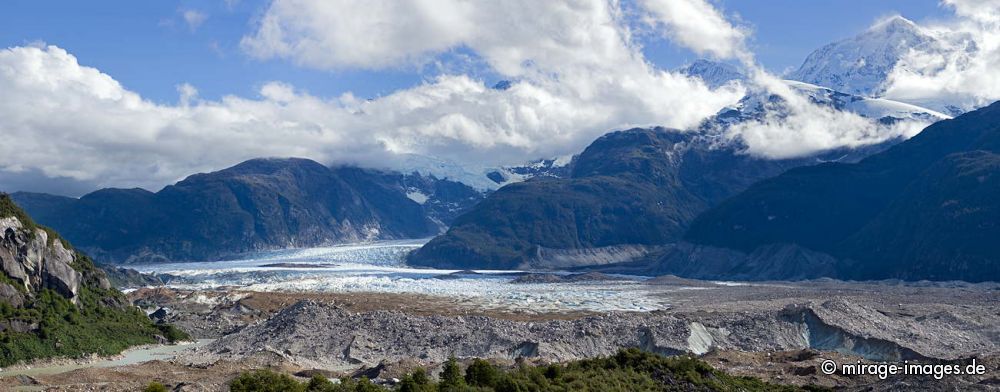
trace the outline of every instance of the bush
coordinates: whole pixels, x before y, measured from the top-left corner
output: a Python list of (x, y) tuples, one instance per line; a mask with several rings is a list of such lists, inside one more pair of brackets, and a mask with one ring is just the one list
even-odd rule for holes
[(482, 387), (495, 387), (500, 377), (499, 371), (486, 361), (481, 359), (475, 359), (471, 365), (466, 369), (465, 379), (468, 385)]
[(258, 370), (242, 374), (235, 379), (230, 384), (230, 390), (233, 392), (304, 392), (306, 387), (290, 376), (284, 374), (280, 374), (269, 370)]
[(15, 332), (9, 331), (0, 333), (0, 366), (7, 366), (21, 361), (59, 356), (80, 357), (92, 353), (103, 355), (115, 355), (129, 347), (137, 345), (155, 343), (154, 335), (162, 333), (142, 311), (128, 307), (117, 308), (105, 305), (106, 299), (122, 295), (120, 293), (82, 285), (80, 289), (78, 306), (54, 291), (45, 289), (22, 309), (12, 308), (0, 308), (0, 318), (7, 320), (17, 319), (29, 323), (38, 323), (39, 329), (33, 332)]
[(172, 325), (168, 324), (157, 324), (156, 327), (167, 340), (172, 343), (191, 340), (190, 335)]
[(143, 389), (144, 392), (168, 392), (168, 390), (165, 385), (162, 384), (156, 381), (152, 382)]

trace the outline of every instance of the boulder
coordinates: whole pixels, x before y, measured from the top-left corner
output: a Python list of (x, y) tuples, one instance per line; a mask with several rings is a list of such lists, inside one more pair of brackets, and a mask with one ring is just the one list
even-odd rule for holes
[(22, 294), (14, 287), (9, 284), (5, 283), (0, 283), (0, 302), (4, 302), (16, 308), (23, 305), (24, 298)]
[(161, 307), (149, 315), (150, 319), (158, 323), (165, 322), (167, 317), (169, 314), (169, 309)]

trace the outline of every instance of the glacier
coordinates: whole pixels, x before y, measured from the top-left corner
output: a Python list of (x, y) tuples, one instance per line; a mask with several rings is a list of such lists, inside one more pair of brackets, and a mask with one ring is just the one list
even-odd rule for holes
[(190, 290), (212, 290), (224, 288), (250, 291), (277, 292), (383, 293), (431, 295), (470, 304), (482, 309), (512, 310), (541, 313), (587, 311), (651, 311), (669, 308), (664, 291), (688, 289), (655, 287), (644, 284), (645, 277), (625, 277), (617, 281), (550, 283), (512, 283), (523, 271), (503, 271), (483, 270), (472, 273), (455, 274), (458, 270), (420, 269), (406, 266), (404, 260), (407, 253), (423, 245), (428, 239), (378, 242), (314, 248), (260, 252), (237, 259), (205, 262), (136, 265), (132, 267), (141, 272), (155, 274), (165, 280), (168, 287)]

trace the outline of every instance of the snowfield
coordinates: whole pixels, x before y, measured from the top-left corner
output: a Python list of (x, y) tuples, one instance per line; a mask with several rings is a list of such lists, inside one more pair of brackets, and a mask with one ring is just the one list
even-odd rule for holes
[(140, 265), (133, 267), (142, 272), (156, 274), (165, 280), (168, 286), (183, 289), (212, 289), (232, 287), (250, 291), (407, 293), (448, 297), (463, 302), (468, 302), (487, 309), (514, 309), (533, 312), (586, 311), (650, 311), (667, 308), (667, 304), (637, 277), (613, 282), (547, 283), (511, 283), (521, 271), (478, 271), (474, 274), (454, 274), (457, 270), (417, 269), (406, 266), (403, 261), (407, 253), (421, 246), (427, 240), (407, 240), (267, 252), (249, 255), (245, 259), (207, 262)]

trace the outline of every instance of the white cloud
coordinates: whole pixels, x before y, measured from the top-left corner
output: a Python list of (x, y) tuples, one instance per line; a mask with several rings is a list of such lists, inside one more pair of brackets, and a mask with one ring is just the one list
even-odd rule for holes
[[(764, 105), (772, 107), (762, 119), (740, 123), (729, 129), (729, 137), (741, 139), (746, 145), (749, 153), (770, 158), (792, 158), (843, 147), (858, 147), (875, 144), (897, 137), (910, 138), (930, 123), (917, 120), (906, 120), (887, 125), (848, 111), (836, 110), (830, 106), (816, 104), (807, 96), (805, 91), (793, 88), (787, 83), (774, 76), (758, 70), (754, 78), (759, 89), (757, 97), (765, 100)], [(780, 98), (775, 103), (769, 99), (772, 95)]]
[(942, 0), (942, 3), (953, 8), (956, 14), (962, 17), (973, 19), (986, 24), (995, 24), (1000, 23), (1000, 1), (994, 0)]
[(649, 68), (641, 60), (626, 68), (635, 73), (598, 75), (602, 69), (570, 68), (565, 81), (546, 80), (516, 83), (506, 91), (493, 90), (477, 80), (461, 75), (450, 75), (373, 100), (360, 100), (349, 94), (333, 99), (321, 99), (282, 83), (265, 83), (256, 99), (227, 96), (218, 101), (199, 100), (194, 86), (179, 85), (179, 105), (155, 104), (126, 89), (106, 73), (79, 64), (76, 58), (59, 47), (49, 46), (45, 48), (21, 47), (0, 51), (0, 89), (16, 99), (0, 100), (0, 128), (11, 143), (0, 144), (0, 171), (15, 172), (38, 170), (48, 177), (65, 177), (102, 186), (138, 186), (154, 189), (192, 173), (219, 169), (246, 159), (265, 156), (301, 156), (325, 162), (354, 162), (378, 167), (400, 155), (412, 153), (477, 164), (517, 162), (530, 158), (576, 152), (607, 129), (634, 122), (689, 126), (742, 96), (739, 90), (712, 91), (699, 82)]
[(204, 13), (197, 10), (189, 9), (181, 12), (182, 17), (191, 32), (195, 31), (208, 19), (208, 15)]
[(448, 0), (421, 0), (409, 2), (386, 0), (349, 0), (333, 1), (284, 0), (273, 2), (258, 23), (256, 31), (242, 40), (242, 45), (250, 54), (263, 58), (279, 57), (291, 59), (304, 66), (323, 69), (348, 67), (367, 68), (383, 68), (427, 59), (428, 55), (454, 47), (470, 37), (478, 28), (467, 15), (469, 7), (465, 2)]
[[(905, 121), (889, 125), (852, 113), (814, 102), (804, 90), (794, 88), (756, 63), (754, 56), (746, 47), (747, 30), (733, 25), (717, 10), (705, 0), (643, 0), (642, 5), (651, 12), (651, 23), (664, 25), (666, 33), (680, 43), (696, 52), (724, 59), (735, 59), (742, 63), (749, 74), (747, 82), (750, 95), (766, 108), (762, 118), (738, 123), (726, 129), (727, 137), (740, 139), (747, 147), (747, 153), (770, 158), (794, 158), (842, 147), (857, 147), (879, 143), (897, 137), (911, 138), (928, 124), (922, 121)], [(777, 97), (779, 102), (770, 102), (772, 97)]]
[(954, 21), (929, 25), (926, 30), (935, 36), (940, 45), (915, 48), (905, 55), (892, 70), (886, 82), (885, 97), (935, 107), (954, 105), (963, 110), (969, 110), (986, 105), (1000, 98), (1000, 41), (1000, 0), (947, 0), (942, 3), (952, 9), (957, 17)]
[[(0, 144), (0, 173), (40, 172), (49, 177), (67, 177), (81, 183), (155, 189), (192, 173), (215, 170), (252, 158), (266, 156), (300, 156), (327, 163), (348, 162), (380, 167), (413, 153), (475, 166), (520, 162), (533, 158), (576, 153), (607, 130), (635, 125), (661, 125), (686, 129), (740, 99), (746, 91), (739, 84), (711, 90), (699, 80), (656, 68), (645, 59), (618, 2), (601, 0), (547, 1), (519, 0), (501, 1), (275, 0), (240, 45), (254, 57), (286, 59), (304, 66), (326, 70), (410, 67), (431, 61), (444, 52), (459, 48), (474, 54), (493, 71), (514, 81), (510, 89), (498, 91), (465, 74), (445, 74), (370, 101), (349, 94), (325, 99), (280, 82), (265, 83), (254, 98), (227, 96), (215, 101), (198, 98), (196, 86), (179, 85), (178, 105), (156, 104), (123, 87), (109, 75), (78, 63), (75, 57), (59, 47), (18, 47), (0, 51), (0, 90), (13, 99), (0, 100), (0, 130), (12, 143)], [(644, 1), (645, 19), (666, 30), (666, 36), (700, 53), (739, 60), (756, 73), (751, 85), (785, 97), (791, 110), (787, 117), (770, 117), (732, 131), (747, 141), (752, 153), (769, 156), (790, 156), (830, 148), (874, 142), (897, 130), (875, 129), (869, 121), (816, 106), (755, 65), (745, 45), (746, 31), (731, 24), (705, 0)]]
[(198, 90), (192, 85), (187, 83), (183, 83), (183, 84), (176, 86), (179, 96), (179, 101), (180, 105), (185, 107), (189, 106), (192, 101), (197, 98), (198, 94)]
[(747, 31), (731, 24), (721, 13), (705, 0), (641, 0), (642, 6), (651, 12), (648, 22), (655, 24), (662, 24), (666, 27), (665, 31), (669, 37), (700, 54), (713, 56), (721, 58), (737, 58), (744, 62), (750, 62), (752, 57), (745, 47)]

